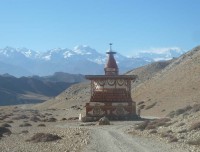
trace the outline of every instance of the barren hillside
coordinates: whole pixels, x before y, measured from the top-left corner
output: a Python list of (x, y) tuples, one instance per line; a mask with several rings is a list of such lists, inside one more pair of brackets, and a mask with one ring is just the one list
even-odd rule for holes
[(90, 87), (89, 82), (85, 82), (81, 83), (73, 85), (56, 97), (43, 103), (35, 105), (34, 108), (37, 109), (41, 110), (50, 109), (65, 109), (66, 111), (66, 112), (62, 114), (67, 116), (65, 117), (71, 117), (78, 116), (79, 113), (85, 114), (85, 109), (84, 107), (86, 102), (89, 102), (90, 96)]
[[(187, 105), (192, 105), (196, 103), (200, 103), (200, 59), (200, 46), (198, 46), (174, 61), (165, 68), (159, 72), (153, 77), (147, 81), (146, 81), (133, 89), (132, 94), (133, 97), (136, 102), (139, 103), (139, 106), (142, 110), (142, 114), (148, 115), (161, 116), (165, 115), (171, 111), (176, 109), (181, 108)], [(141, 102), (144, 101), (144, 103)]]
[(159, 72), (162, 70), (176, 59), (171, 59), (173, 60), (164, 61), (154, 62), (148, 65), (143, 66), (127, 72), (127, 73), (124, 74), (131, 75), (137, 75), (137, 77), (136, 81), (132, 84), (132, 88), (134, 88), (138, 86), (140, 84), (145, 82), (146, 81), (147, 81), (153, 77)]

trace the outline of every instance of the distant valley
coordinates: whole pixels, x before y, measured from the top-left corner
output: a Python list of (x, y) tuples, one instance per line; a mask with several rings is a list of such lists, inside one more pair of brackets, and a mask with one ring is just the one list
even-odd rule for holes
[(8, 74), (1, 75), (0, 78), (0, 105), (14, 105), (18, 104), (35, 103), (41, 102), (49, 99), (56, 96), (73, 84), (80, 82), (85, 81), (84, 76), (82, 75), (75, 75), (64, 73), (58, 72), (60, 73), (55, 73), (54, 75), (43, 77), (36, 76), (28, 77), (23, 77), (17, 78)]

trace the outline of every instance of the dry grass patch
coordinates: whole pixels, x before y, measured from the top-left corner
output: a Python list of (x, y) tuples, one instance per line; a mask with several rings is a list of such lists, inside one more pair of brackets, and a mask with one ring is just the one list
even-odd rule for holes
[(32, 137), (30, 137), (32, 138), (25, 141), (35, 142), (33, 143), (42, 142), (46, 142), (55, 141), (61, 139), (63, 139), (57, 135), (55, 135), (48, 133), (37, 133)]

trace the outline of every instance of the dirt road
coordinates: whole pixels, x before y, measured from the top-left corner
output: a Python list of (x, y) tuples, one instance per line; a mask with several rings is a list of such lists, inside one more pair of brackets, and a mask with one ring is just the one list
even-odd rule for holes
[(89, 127), (91, 130), (91, 143), (82, 151), (87, 152), (184, 152), (184, 150), (175, 148), (173, 144), (169, 144), (162, 142), (164, 141), (153, 140), (149, 138), (140, 137), (131, 135), (124, 133), (125, 130), (132, 126), (135, 122), (134, 122), (128, 121), (130, 122), (114, 122), (114, 124), (109, 126), (97, 126)]

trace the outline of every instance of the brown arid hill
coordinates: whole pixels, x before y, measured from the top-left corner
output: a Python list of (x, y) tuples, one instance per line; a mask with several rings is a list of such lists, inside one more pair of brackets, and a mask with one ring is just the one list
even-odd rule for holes
[(55, 82), (43, 81), (32, 78), (24, 77), (19, 78), (11, 77), (6, 77), (0, 76), (0, 105), (10, 105), (34, 103), (42, 102), (52, 97), (57, 96), (61, 92), (67, 88), (74, 83), (60, 82)]
[(175, 60), (163, 69), (155, 74), (154, 76), (140, 84), (132, 90), (132, 94), (133, 98), (141, 109), (141, 114), (148, 116), (148, 115), (155, 116), (164, 116), (172, 111), (186, 106), (195, 104), (200, 103), (200, 49), (200, 45)]
[(58, 95), (70, 86), (76, 83), (85, 81), (84, 76), (82, 75), (75, 74), (71, 74), (60, 72), (58, 72), (53, 75), (40, 77), (41, 76), (23, 77), (17, 78), (8, 74), (0, 75), (0, 105), (10, 105), (25, 104), (43, 102), (49, 99)]
[(155, 62), (152, 63), (135, 69), (127, 72), (127, 73), (124, 74), (129, 75), (136, 75), (137, 77), (136, 81), (132, 83), (132, 88), (134, 88), (141, 84), (141, 83), (145, 83), (143, 82), (147, 81), (153, 77), (159, 72), (162, 70), (176, 59), (172, 59), (172, 60), (163, 61)]
[(45, 102), (38, 104), (33, 107), (35, 109), (41, 110), (52, 109), (65, 109), (66, 111), (67, 112), (63, 113), (63, 117), (68, 117), (66, 118), (78, 116), (78, 114), (82, 113), (84, 116), (85, 112), (85, 106), (86, 102), (89, 102), (90, 96), (90, 84), (88, 81), (77, 84), (75, 84), (71, 86), (56, 97)]

